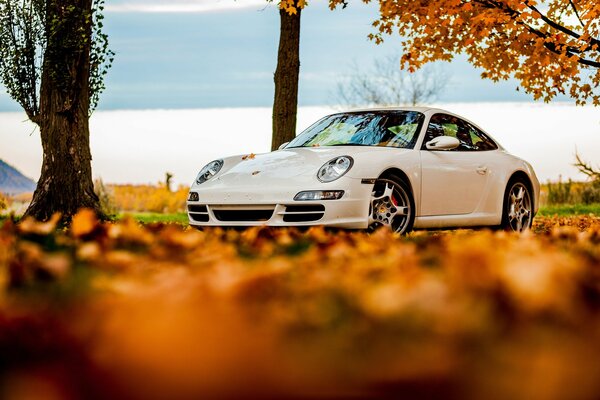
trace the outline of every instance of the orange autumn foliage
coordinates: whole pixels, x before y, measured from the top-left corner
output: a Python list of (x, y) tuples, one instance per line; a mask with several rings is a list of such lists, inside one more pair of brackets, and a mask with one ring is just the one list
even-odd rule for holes
[(107, 185), (111, 200), (113, 204), (119, 211), (126, 212), (146, 212), (169, 213), (184, 212), (189, 188), (184, 186), (180, 186), (174, 191), (170, 191), (163, 185)]
[[(419, 68), (425, 63), (438, 60), (449, 61), (457, 54), (466, 54), (470, 63), (483, 70), (482, 77), (498, 81), (514, 77), (519, 81), (522, 88), (536, 99), (551, 100), (561, 93), (570, 96), (579, 104), (592, 103), (600, 106), (600, 2), (595, 0), (412, 0), (362, 0), (366, 3), (379, 3), (379, 19), (373, 23), (376, 30), (370, 37), (380, 44), (386, 35), (398, 34), (404, 39), (401, 66), (411, 71)], [(329, 0), (332, 9), (348, 0)]]
[(5, 398), (134, 399), (192, 398), (393, 398), (494, 398), (502, 399), (597, 398), (600, 390), (597, 378), (600, 368), (600, 217), (536, 218), (533, 231), (522, 235), (488, 231), (415, 232), (403, 238), (383, 229), (372, 234), (311, 228), (305, 231), (259, 227), (239, 231), (214, 228), (201, 231), (170, 225), (142, 226), (129, 219), (116, 223), (101, 223), (88, 210), (76, 215), (69, 230), (56, 230), (57, 219), (43, 224), (28, 218), (17, 225), (7, 221), (0, 229), (0, 351), (3, 361), (0, 373)]
[[(296, 14), (298, 11), (298, 9), (302, 9), (307, 5), (307, 1), (305, 0), (279, 0), (279, 8), (280, 8), (287, 11), (290, 15)], [(267, 0), (270, 1), (272, 0)]]

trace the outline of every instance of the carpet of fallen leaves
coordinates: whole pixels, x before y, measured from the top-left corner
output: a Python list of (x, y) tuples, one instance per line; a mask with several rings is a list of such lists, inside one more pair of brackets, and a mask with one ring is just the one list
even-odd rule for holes
[(27, 219), (17, 224), (7, 221), (0, 229), (0, 399), (21, 399), (356, 398), (593, 399), (600, 395), (600, 217), (538, 218), (532, 231), (521, 235), (483, 230), (416, 232), (402, 238), (382, 229), (371, 234), (362, 232), (258, 228), (243, 230), (207, 229), (201, 232), (175, 225), (139, 225), (129, 218), (117, 223), (99, 223), (91, 212), (81, 211), (68, 229), (56, 229), (56, 219), (43, 224)]

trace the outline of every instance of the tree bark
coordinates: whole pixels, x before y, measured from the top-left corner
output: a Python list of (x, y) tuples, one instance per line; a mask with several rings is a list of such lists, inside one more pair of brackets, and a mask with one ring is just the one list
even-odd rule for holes
[(92, 0), (46, 0), (48, 41), (44, 57), (40, 95), (40, 113), (36, 121), (39, 127), (43, 151), (43, 161), (41, 175), (31, 203), (25, 214), (41, 220), (47, 220), (56, 212), (62, 213), (63, 221), (68, 221), (81, 208), (91, 208), (102, 216), (99, 200), (93, 189), (89, 140), (90, 73), (91, 29)]
[(272, 150), (276, 150), (281, 144), (288, 142), (294, 139), (296, 135), (296, 126), (298, 95), (298, 85), (300, 65), (299, 53), (301, 10), (299, 7), (296, 14), (290, 15), (284, 9), (280, 9), (280, 40), (279, 44), (277, 68), (274, 76), (275, 86), (275, 93), (273, 109), (273, 119)]

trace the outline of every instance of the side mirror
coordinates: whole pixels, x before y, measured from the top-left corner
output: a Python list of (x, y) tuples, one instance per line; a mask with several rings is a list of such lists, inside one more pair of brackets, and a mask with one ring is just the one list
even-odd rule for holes
[(426, 143), (426, 148), (429, 150), (451, 150), (455, 149), (460, 146), (460, 141), (456, 138), (448, 136), (439, 136)]
[(290, 142), (286, 142), (282, 144), (281, 144), (278, 149), (279, 150), (281, 150), (285, 148), (289, 143)]

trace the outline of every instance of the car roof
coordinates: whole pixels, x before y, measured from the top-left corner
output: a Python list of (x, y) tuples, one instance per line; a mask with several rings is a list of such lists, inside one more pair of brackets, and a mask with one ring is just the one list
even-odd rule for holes
[(440, 112), (447, 113), (451, 113), (445, 110), (433, 107), (423, 106), (393, 106), (389, 107), (371, 107), (361, 108), (347, 109), (349, 110), (339, 112), (339, 113), (348, 112), (354, 113), (357, 112), (362, 112), (385, 111), (413, 111), (425, 113), (425, 112), (430, 111)]
[(333, 115), (347, 113), (374, 112), (397, 111), (411, 111), (424, 113), (431, 112), (431, 114), (442, 113), (451, 115), (459, 118), (468, 122), (476, 127), (482, 131), (495, 142), (499, 149), (504, 150), (501, 144), (497, 141), (488, 133), (476, 124), (473, 122), (459, 115), (449, 111), (442, 109), (434, 107), (422, 106), (394, 106), (390, 107), (379, 107), (361, 108), (351, 109), (344, 111), (340, 111), (330, 115)]

